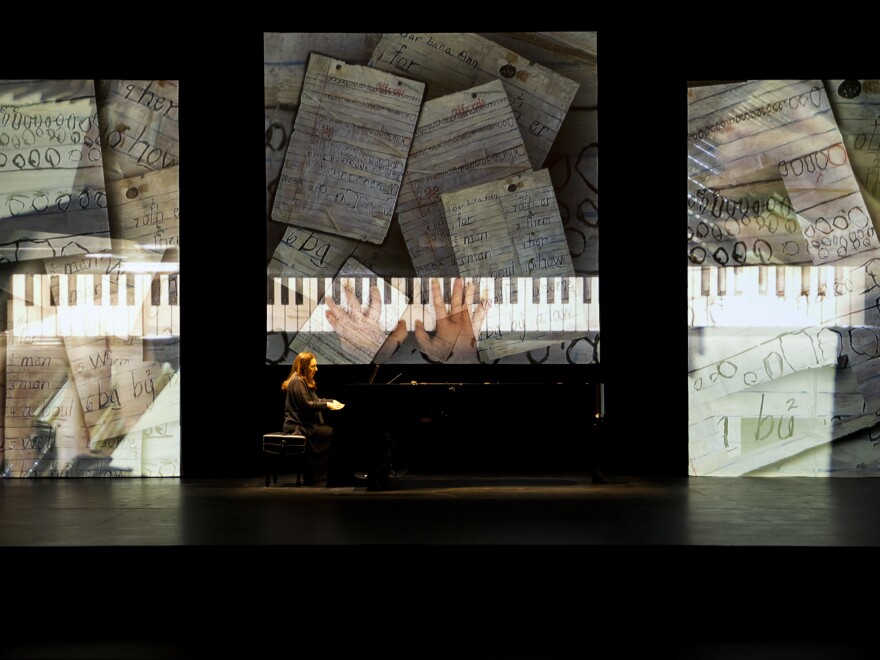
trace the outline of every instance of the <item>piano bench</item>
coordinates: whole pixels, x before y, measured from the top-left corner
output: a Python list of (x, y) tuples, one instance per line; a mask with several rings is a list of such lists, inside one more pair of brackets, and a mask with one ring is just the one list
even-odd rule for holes
[(303, 463), (306, 446), (306, 436), (297, 434), (288, 434), (281, 432), (263, 434), (262, 451), (265, 469), (266, 486), (270, 486), (270, 474), (273, 478), (273, 483), (277, 484), (278, 462), (286, 457), (295, 457), (297, 481), (295, 485), (300, 486), (302, 482)]

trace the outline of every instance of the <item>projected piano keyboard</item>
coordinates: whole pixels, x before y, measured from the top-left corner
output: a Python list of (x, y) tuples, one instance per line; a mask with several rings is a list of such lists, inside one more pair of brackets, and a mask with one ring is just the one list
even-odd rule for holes
[(14, 274), (12, 280), (12, 299), (9, 303), (8, 317), (13, 335), (21, 337), (112, 336), (164, 337), (180, 335), (180, 278), (178, 273), (122, 273), (118, 275), (95, 274), (51, 275), (29, 274)]
[(866, 324), (866, 310), (875, 321), (879, 290), (874, 288), (873, 280), (863, 267), (806, 266), (763, 266), (708, 268), (688, 268), (688, 327), (806, 327), (815, 325), (856, 326)]
[[(522, 319), (528, 332), (587, 332), (599, 330), (598, 277), (573, 277), (569, 278), (482, 278), (471, 302), (473, 311), (481, 298), (494, 301), (487, 308), (482, 328), (508, 327)], [(431, 278), (340, 278), (334, 282), (333, 278), (289, 278), (267, 277), (267, 332), (331, 332), (333, 328), (325, 317), (326, 304), (319, 302), (329, 290), (335, 303), (346, 304), (341, 287), (346, 286), (355, 292), (358, 301), (364, 308), (368, 305), (371, 286), (377, 285), (383, 305), (391, 299), (392, 288), (407, 296), (409, 302), (401, 319), (412, 332), (418, 319), (430, 333), (436, 326), (435, 303)], [(436, 278), (443, 296), (443, 310), (450, 312), (454, 278)], [(394, 324), (389, 322), (385, 330), (392, 331)], [(465, 285), (471, 278), (464, 278)]]

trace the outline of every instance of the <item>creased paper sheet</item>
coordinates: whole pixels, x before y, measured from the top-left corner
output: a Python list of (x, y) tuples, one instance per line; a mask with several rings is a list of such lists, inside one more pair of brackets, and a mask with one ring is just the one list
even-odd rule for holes
[(112, 182), (107, 185), (111, 229), (114, 243), (118, 240), (124, 244), (137, 247), (141, 250), (160, 254), (170, 248), (179, 248), (180, 226), (179, 169), (177, 166)]
[[(480, 299), (504, 304), (505, 314), (499, 314), (490, 306), (477, 340), (477, 348), (481, 357), (489, 359), (540, 348), (565, 338), (586, 335), (582, 306), (575, 304), (578, 296), (571, 284), (575, 274), (548, 170), (523, 174), (441, 195), (448, 228), (461, 277), (479, 279), (482, 293)], [(550, 303), (571, 302), (562, 310), (552, 311)], [(534, 300), (540, 303), (536, 305), (525, 304)]]
[(463, 188), (500, 179), (513, 174), (531, 171), (526, 150), (501, 81), (493, 81), (484, 85), (448, 95), (425, 103), (416, 130), (398, 206), (399, 220), (412, 262), (418, 277), (457, 276), (458, 270), (440, 195)]
[(426, 98), (430, 100), (454, 92), (458, 92), (497, 79), (503, 83), (524, 140), (532, 168), (541, 169), (578, 89), (578, 84), (483, 37), (473, 33), (389, 33), (382, 36), (370, 61), (371, 66), (426, 82)]
[(98, 82), (102, 146), (104, 150), (106, 180), (110, 182), (141, 175), (179, 165), (179, 98), (178, 82), (173, 80), (107, 80)]
[[(818, 80), (798, 81), (762, 81), (713, 86), (689, 91), (688, 118), (688, 202), (701, 196), (713, 198), (739, 185), (781, 178), (792, 210), (796, 217), (813, 264), (824, 264), (878, 248), (876, 235), (822, 82)], [(741, 212), (740, 199), (732, 199), (729, 205), (734, 211), (723, 219)]]
[(272, 220), (376, 243), (384, 241), (393, 215), (424, 91), (424, 84), (368, 67), (353, 65), (318, 54), (311, 54), (300, 103), (277, 191), (272, 214)]
[(12, 262), (50, 257), (60, 254), (96, 252), (111, 248), (94, 83), (90, 80), (76, 81), (32, 80), (28, 81), (0, 81), (0, 262)]

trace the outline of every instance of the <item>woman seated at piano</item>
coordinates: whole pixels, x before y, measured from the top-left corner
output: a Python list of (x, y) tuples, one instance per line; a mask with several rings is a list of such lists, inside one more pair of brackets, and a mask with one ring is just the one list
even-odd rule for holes
[[(315, 356), (308, 352), (302, 352), (296, 356), (288, 377), (281, 383), (281, 388), (286, 391), (285, 399), (283, 432), (287, 433), (300, 434), (306, 436), (306, 463), (304, 471), (304, 480), (307, 485), (350, 485), (342, 482), (355, 482), (355, 477), (342, 466), (339, 452), (331, 452), (334, 432), (333, 428), (325, 422), (323, 415), (324, 411), (339, 411), (345, 406), (337, 400), (320, 398), (317, 393), (315, 378), (318, 368)], [(337, 477), (342, 472), (343, 478)]]

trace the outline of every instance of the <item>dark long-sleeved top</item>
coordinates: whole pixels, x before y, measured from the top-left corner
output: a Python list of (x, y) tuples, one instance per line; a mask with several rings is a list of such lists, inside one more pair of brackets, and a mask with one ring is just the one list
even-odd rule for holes
[(323, 416), (321, 411), (327, 409), (329, 400), (319, 398), (315, 390), (310, 389), (298, 374), (294, 374), (288, 385), (285, 400), (284, 422), (283, 429), (284, 433), (298, 433), (308, 436), (315, 426), (324, 424)]

